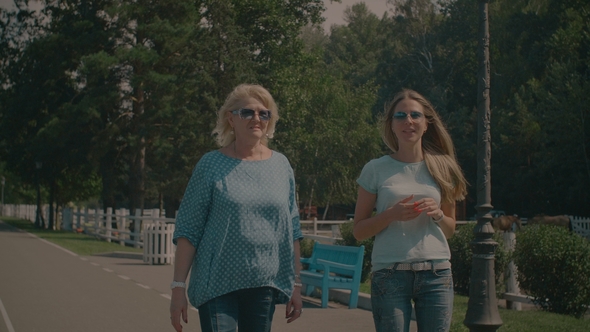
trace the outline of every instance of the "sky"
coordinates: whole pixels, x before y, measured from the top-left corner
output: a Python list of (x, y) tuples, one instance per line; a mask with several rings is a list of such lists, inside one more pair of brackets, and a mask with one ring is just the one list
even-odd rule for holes
[[(330, 0), (323, 0), (327, 9), (324, 13), (326, 20), (323, 25), (324, 31), (329, 32), (331, 24), (346, 24), (343, 18), (345, 9), (361, 1), (362, 0), (341, 0), (341, 3), (333, 2)], [(373, 11), (380, 19), (387, 8), (387, 0), (364, 0), (365, 3), (371, 11)], [(0, 0), (0, 8), (14, 8), (13, 4), (13, 0)], [(30, 0), (32, 4), (36, 0)]]
[[(333, 2), (329, 0), (323, 0), (326, 7), (326, 10), (323, 15), (326, 19), (323, 26), (325, 32), (329, 32), (331, 24), (345, 24), (344, 18), (344, 12), (346, 8), (360, 2), (364, 2), (370, 10), (376, 14), (378, 18), (381, 18), (388, 8), (387, 5), (387, 0), (341, 0), (341, 3)], [(0, 0), (1, 2), (6, 0)]]

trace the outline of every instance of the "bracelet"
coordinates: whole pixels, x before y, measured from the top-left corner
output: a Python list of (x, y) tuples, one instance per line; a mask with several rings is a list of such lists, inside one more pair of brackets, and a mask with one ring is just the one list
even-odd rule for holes
[(445, 216), (444, 213), (443, 213), (441, 217), (437, 220), (435, 220), (435, 219), (431, 217), (431, 219), (433, 222), (438, 224), (441, 220), (442, 221)]
[(294, 287), (302, 287), (302, 283), (295, 282), (294, 285)]

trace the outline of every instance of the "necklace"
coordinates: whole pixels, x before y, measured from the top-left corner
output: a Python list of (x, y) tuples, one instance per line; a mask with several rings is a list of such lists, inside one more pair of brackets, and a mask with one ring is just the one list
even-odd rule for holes
[[(238, 155), (236, 149), (236, 141), (234, 140), (233, 144), (233, 148), (234, 156), (238, 159), (245, 160), (239, 156)], [(262, 147), (260, 147), (259, 150), (259, 160), (262, 160), (262, 153), (263, 155)]]

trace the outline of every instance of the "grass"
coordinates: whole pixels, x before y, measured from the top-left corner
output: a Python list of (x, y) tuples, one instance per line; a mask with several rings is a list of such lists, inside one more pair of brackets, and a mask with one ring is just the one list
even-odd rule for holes
[(5, 223), (28, 232), (48, 241), (52, 242), (77, 254), (84, 256), (118, 251), (129, 252), (135, 252), (139, 253), (143, 252), (141, 248), (135, 248), (121, 245), (117, 243), (110, 243), (92, 236), (67, 231), (40, 229), (35, 227), (30, 221), (11, 217), (1, 217), (1, 220)]
[[(521, 311), (509, 310), (503, 308), (499, 308), (500, 317), (502, 321), (502, 325), (498, 331), (533, 332), (585, 332), (590, 331), (590, 319), (588, 315), (584, 319), (579, 319), (569, 316), (546, 312), (538, 310)], [(463, 323), (468, 307), (468, 303), (469, 297), (455, 294), (454, 300), (453, 315), (450, 332), (468, 332), (469, 330)], [(370, 281), (360, 284), (360, 291), (364, 293), (370, 294)]]

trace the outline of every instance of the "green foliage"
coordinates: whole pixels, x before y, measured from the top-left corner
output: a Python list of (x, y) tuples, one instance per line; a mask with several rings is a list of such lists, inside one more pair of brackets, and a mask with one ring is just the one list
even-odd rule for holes
[[(453, 237), (448, 240), (451, 253), (451, 258), (454, 287), (456, 293), (464, 295), (469, 295), (469, 288), (472, 269), (472, 250), (471, 246), (475, 238), (473, 231), (477, 223), (470, 223), (458, 227)], [(495, 254), (494, 270), (496, 283), (496, 292), (499, 298), (505, 291), (504, 272), (509, 262), (511, 254), (504, 248), (504, 242), (501, 232), (496, 232), (492, 237), (494, 241), (498, 243)]]
[(557, 313), (569, 315), (579, 318), (583, 316), (590, 304), (590, 243), (584, 238), (568, 231), (564, 228), (551, 225), (533, 225), (525, 227), (524, 231), (518, 233), (514, 255), (515, 263), (518, 267), (518, 280), (525, 293), (533, 297), (535, 304), (544, 310)]
[(310, 239), (305, 238), (300, 241), (300, 256), (304, 258), (310, 258), (312, 254), (315, 241)]
[[(389, 0), (390, 10), (379, 18), (359, 2), (345, 11), (345, 24), (332, 27), (328, 35), (320, 28), (323, 0), (266, 1), (254, 0), (159, 1), (43, 0), (44, 11), (0, 12), (0, 156), (9, 170), (29, 187), (35, 184), (35, 161), (42, 161), (41, 184), (57, 198), (73, 197), (67, 178), (77, 178), (79, 174), (98, 174), (102, 181), (102, 202), (107, 205), (143, 196), (149, 205), (164, 200), (167, 212), (174, 214), (193, 166), (205, 152), (215, 148), (210, 135), (217, 110), (228, 92), (240, 82), (262, 83), (278, 101), (281, 117), (272, 147), (286, 154), (294, 167), (300, 200), (319, 206), (354, 203), (357, 177), (363, 164), (383, 151), (376, 124), (386, 102), (403, 87), (417, 90), (433, 102), (451, 134), (468, 182), (477, 183), (477, 135), (478, 2), (470, 0)], [(582, 0), (497, 0), (489, 3), (492, 124), (492, 195), (495, 207), (527, 217), (540, 213), (589, 215), (589, 195), (585, 189), (590, 185), (590, 120), (590, 112), (590, 2)], [(87, 196), (96, 192), (95, 178), (85, 185)], [(476, 186), (471, 186), (467, 201), (474, 202)]]
[(335, 244), (339, 245), (350, 246), (357, 246), (364, 245), (365, 247), (364, 252), (362, 274), (361, 279), (361, 284), (368, 280), (370, 275), (371, 269), (371, 258), (374, 240), (374, 237), (362, 241), (358, 241), (354, 238), (353, 233), (354, 222), (350, 221), (340, 225), (340, 232), (343, 240), (337, 240)]

